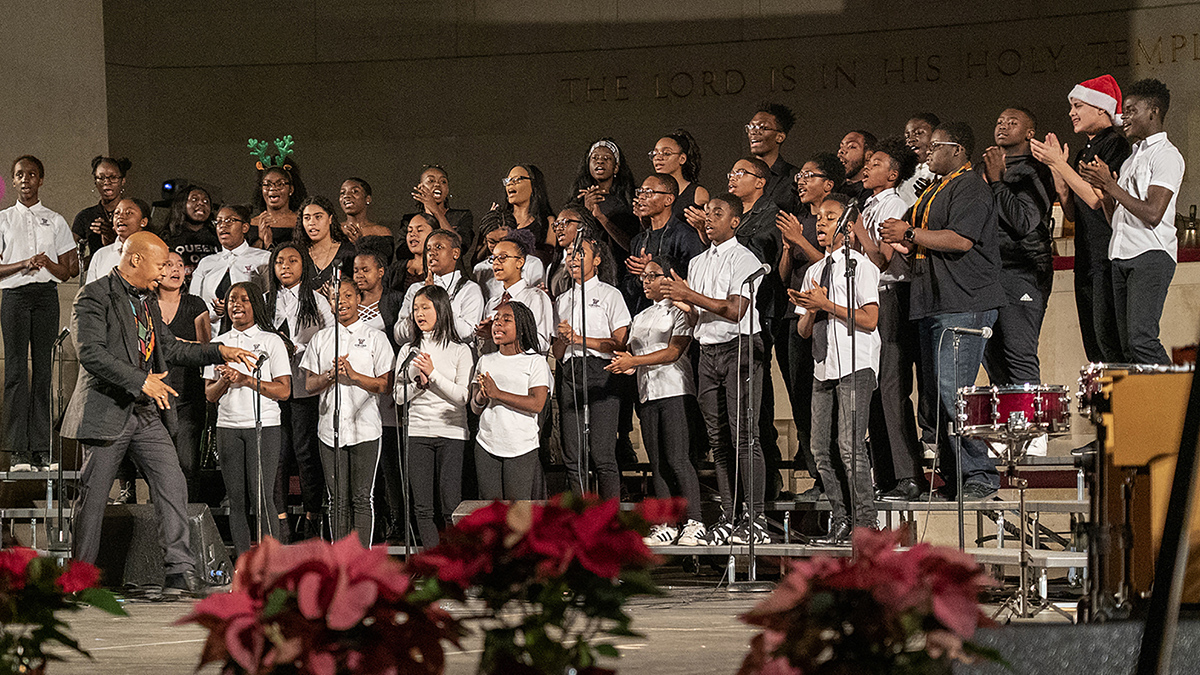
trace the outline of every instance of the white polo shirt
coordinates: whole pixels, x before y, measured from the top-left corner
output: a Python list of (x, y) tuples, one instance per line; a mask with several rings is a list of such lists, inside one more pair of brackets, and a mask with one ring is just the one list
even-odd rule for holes
[[(486, 258), (479, 263), (472, 270), (475, 281), (481, 286), (485, 299), (488, 303), (503, 293), (503, 284), (495, 278), (491, 263)], [(529, 255), (526, 259), (525, 264), (522, 269), (522, 277), (530, 287), (536, 287), (545, 282), (545, 265), (537, 256)]]
[[(664, 299), (655, 303), (636, 315), (633, 319), (629, 334), (630, 353), (639, 356), (649, 354), (668, 347), (672, 339), (682, 336), (691, 336), (693, 325), (692, 317), (673, 305), (672, 301)], [(695, 395), (695, 388), (688, 356), (685, 352), (680, 358), (671, 363), (637, 367), (637, 379), (640, 402), (684, 395)]]
[(519, 302), (531, 310), (534, 316), (537, 327), (539, 348), (539, 352), (545, 353), (549, 350), (551, 337), (555, 330), (554, 311), (550, 298), (541, 288), (531, 285), (522, 277), (506, 289), (502, 289), (499, 293), (489, 299), (484, 316), (491, 319), (495, 318), (496, 312), (503, 299), (506, 290), (512, 301)]
[[(382, 424), (376, 395), (350, 383), (339, 383), (320, 391), (318, 437), (326, 445), (333, 446), (334, 390), (340, 389), (340, 443), (342, 447), (379, 439), (382, 434)], [(348, 356), (350, 365), (355, 371), (373, 377), (379, 377), (391, 372), (394, 364), (391, 346), (384, 334), (357, 320), (348, 327), (337, 324), (339, 356)], [(334, 363), (334, 327), (319, 330), (311, 340), (301, 363), (303, 370), (318, 375), (332, 368)]]
[[(748, 286), (743, 282), (763, 265), (750, 250), (738, 242), (735, 236), (720, 244), (713, 243), (702, 253), (693, 258), (688, 267), (688, 282), (692, 289), (705, 296), (723, 301), (734, 294), (752, 301), (755, 298), (762, 280), (761, 276)], [(760, 331), (758, 315), (751, 323), (752, 308), (747, 308), (739, 322), (732, 322), (703, 308), (695, 307), (698, 312), (693, 335), (701, 345), (714, 345), (726, 343), (742, 335), (754, 335)]]
[(1166, 251), (1177, 263), (1177, 237), (1175, 224), (1176, 202), (1185, 170), (1184, 158), (1174, 145), (1169, 141), (1165, 132), (1159, 132), (1133, 145), (1132, 153), (1119, 170), (1118, 185), (1136, 199), (1145, 200), (1150, 187), (1159, 186), (1171, 191), (1171, 198), (1159, 222), (1151, 224), (1139, 219), (1117, 202), (1111, 221), (1113, 231), (1108, 250), (1110, 259), (1130, 259), (1148, 251), (1159, 250)]
[[(230, 277), (230, 284), (249, 281), (254, 281), (260, 285), (260, 291), (266, 293), (265, 274), (269, 272), (266, 268), (269, 263), (270, 252), (249, 246), (248, 242), (244, 242), (233, 250), (223, 249), (218, 253), (207, 256), (199, 262), (192, 276), (189, 292), (201, 298), (208, 308), (212, 306), (212, 302), (217, 296), (217, 289), (227, 270)], [(221, 317), (210, 312), (215, 333), (221, 322)]]
[[(454, 330), (461, 341), (471, 341), (476, 327), (482, 319), (485, 305), (482, 291), (478, 285), (457, 270), (447, 275), (434, 275), (434, 283), (448, 292), (454, 316)], [(413, 299), (424, 283), (411, 284), (405, 295), (399, 314), (402, 320), (397, 321), (393, 331), (396, 342), (400, 344), (413, 340), (411, 321)]]
[[(828, 345), (826, 359), (814, 363), (814, 378), (821, 381), (836, 380), (851, 374), (851, 339), (848, 333), (846, 321), (831, 315), (825, 325)], [(833, 264), (829, 292), (829, 298), (837, 305), (848, 307), (845, 271), (845, 249), (840, 247), (834, 252), (828, 255), (821, 261), (810, 266), (805, 275), (802, 290), (810, 290), (819, 284), (824, 267), (829, 264)], [(855, 276), (855, 307), (859, 309), (869, 304), (878, 304), (879, 271), (866, 256), (856, 251), (850, 253), (856, 261)], [(858, 329), (855, 338), (856, 367), (860, 370), (868, 367), (878, 376), (881, 342), (878, 330), (866, 331)]]
[[(289, 357), (284, 341), (277, 335), (262, 330), (256, 326), (252, 326), (245, 331), (232, 330), (216, 337), (214, 343), (245, 349), (254, 353), (256, 357), (266, 354), (268, 358), (262, 367), (261, 376), (264, 382), (274, 380), (279, 377), (292, 375)], [(257, 393), (253, 384), (249, 386), (230, 386), (218, 401), (218, 411), (217, 426), (222, 428), (243, 429), (255, 427), (254, 405)], [(281, 422), (280, 409), (278, 402), (263, 395), (261, 401), (262, 427), (280, 426)], [(203, 376), (206, 380), (219, 380), (214, 364), (204, 367)], [(252, 374), (250, 369), (240, 362), (233, 362), (230, 366), (244, 374)]]
[[(70, 229), (63, 216), (45, 207), (40, 201), (29, 208), (19, 202), (0, 212), (0, 264), (9, 264), (27, 259), (41, 252), (54, 261), (75, 248), (75, 243)], [(30, 274), (19, 271), (0, 280), (0, 289), (9, 289), (33, 283), (50, 282), (58, 283), (62, 281), (45, 268)]]
[(405, 372), (400, 372), (399, 366), (414, 348), (409, 343), (401, 346), (394, 379), (394, 397), (387, 397), (397, 404), (403, 404), (406, 394), (410, 403), (409, 428), (411, 437), (442, 438), (464, 440), (468, 439), (467, 413), (468, 393), (474, 367), (470, 348), (459, 342), (439, 343), (431, 339), (425, 339), (418, 350), (428, 354), (434, 366), (426, 388), (416, 386), (418, 368), (410, 363)]
[(278, 329), (286, 320), (288, 337), (294, 348), (292, 360), (292, 398), (305, 398), (310, 397), (305, 387), (305, 378), (300, 366), (300, 362), (311, 339), (320, 329), (334, 325), (334, 319), (328, 299), (315, 291), (311, 292), (318, 309), (318, 321), (314, 324), (301, 325), (299, 319), (299, 291), (302, 286), (298, 283), (290, 288), (280, 288), (276, 296), (275, 316), (273, 325)]
[[(610, 338), (617, 329), (630, 326), (631, 318), (622, 294), (614, 287), (594, 276), (583, 283), (583, 299), (587, 306), (582, 305), (578, 284), (573, 284), (555, 300), (555, 326), (565, 320), (577, 334), (581, 333), (586, 317), (586, 337), (591, 338)], [(569, 345), (564, 352), (563, 362), (582, 353), (582, 345)], [(587, 355), (608, 359), (613, 357), (612, 352), (603, 352), (588, 347)]]
[[(901, 220), (909, 207), (899, 193), (898, 188), (890, 188), (870, 196), (866, 201), (862, 214), (864, 229), (877, 247), (890, 246), (882, 241), (880, 227), (884, 221), (893, 218)], [(886, 269), (881, 271), (880, 284), (885, 286), (890, 284), (909, 281), (910, 264), (905, 256), (894, 251)]]
[[(518, 410), (490, 399), (488, 403), (480, 412), (479, 425), (476, 441), (483, 449), (494, 456), (508, 458), (521, 456), (539, 448), (538, 413), (531, 413)], [(481, 356), (476, 366), (475, 373), (488, 373), (501, 391), (527, 396), (532, 388), (542, 386), (547, 387), (549, 396), (554, 393), (550, 369), (545, 356), (530, 352), (513, 355), (503, 355), (499, 351)]]
[(123, 252), (124, 241), (119, 239), (112, 243), (104, 246), (94, 252), (89, 262), (84, 286), (106, 276), (118, 265)]

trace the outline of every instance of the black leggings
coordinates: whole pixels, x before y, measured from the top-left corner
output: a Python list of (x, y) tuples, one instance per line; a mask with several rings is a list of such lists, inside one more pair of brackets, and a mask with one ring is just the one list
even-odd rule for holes
[(662, 464), (664, 459), (679, 486), (682, 495), (687, 501), (687, 518), (701, 521), (700, 492), (696, 469), (690, 459), (690, 441), (685, 404), (689, 397), (684, 395), (655, 400), (649, 400), (639, 405), (639, 413), (643, 442), (651, 466), (655, 496), (660, 499), (666, 499), (672, 496)]
[(560, 364), (563, 372), (559, 398), (561, 445), (568, 478), (568, 490), (580, 491), (586, 478), (581, 471), (581, 442), (583, 434), (583, 371), (586, 367), (587, 389), (587, 402), (590, 407), (590, 435), (588, 439), (589, 457), (599, 485), (598, 492), (602, 499), (618, 498), (620, 491), (620, 475), (616, 459), (616, 446), (620, 401), (610, 385), (612, 374), (603, 368), (610, 362), (597, 356), (573, 357)]
[(262, 427), (262, 486), (265, 500), (260, 510), (258, 467), (259, 463), (255, 428), (216, 428), (218, 453), (230, 508), (229, 520), (231, 536), (238, 555), (248, 551), (253, 540), (250, 514), (257, 514), (264, 535), (278, 536), (278, 523), (271, 493), (274, 484), (281, 442), (281, 426)]
[(409, 467), (413, 505), (422, 547), (429, 548), (439, 544), (438, 531), (449, 524), (454, 510), (461, 501), (463, 457), (466, 445), (466, 440), (424, 437), (409, 437)]
[(517, 457), (499, 457), (491, 454), (476, 443), (474, 454), (480, 498), (486, 500), (504, 499), (509, 500), (529, 500), (533, 498), (534, 489), (540, 475), (540, 463), (536, 447)]

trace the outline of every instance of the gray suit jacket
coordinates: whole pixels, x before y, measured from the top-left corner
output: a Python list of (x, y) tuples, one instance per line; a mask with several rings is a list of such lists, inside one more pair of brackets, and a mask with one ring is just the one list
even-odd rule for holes
[[(80, 364), (77, 383), (62, 423), (62, 436), (98, 445), (117, 438), (127, 422), (136, 402), (148, 402), (141, 390), (147, 375), (138, 365), (137, 327), (128, 295), (115, 269), (110, 274), (82, 287), (74, 300), (71, 325)], [(168, 363), (194, 367), (222, 362), (217, 344), (200, 345), (176, 339), (163, 319), (156, 299), (151, 299), (148, 304), (155, 331), (155, 347), (151, 360), (152, 372), (166, 372)], [(164, 413), (164, 425), (173, 430), (175, 420), (172, 409)]]

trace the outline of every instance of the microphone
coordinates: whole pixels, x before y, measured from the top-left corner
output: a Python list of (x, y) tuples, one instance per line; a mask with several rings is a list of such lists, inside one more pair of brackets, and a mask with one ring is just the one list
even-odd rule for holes
[(397, 371), (407, 374), (407, 368), (416, 357), (420, 354), (420, 350), (416, 347), (412, 347), (407, 355), (398, 368)]
[(761, 277), (769, 273), (771, 270), (770, 264), (764, 263), (743, 281), (741, 285), (749, 284)]
[(57, 337), (53, 344), (53, 348), (56, 348), (60, 346), (70, 334), (70, 327), (64, 327)]
[(834, 236), (840, 233), (844, 233), (848, 232), (849, 223), (857, 217), (857, 212), (859, 207), (857, 198), (851, 198), (838, 221), (835, 231)]
[(949, 327), (944, 329), (958, 334), (979, 336), (986, 339), (991, 337), (994, 334), (992, 328), (988, 327), (977, 328), (959, 327)]
[(253, 370), (258, 371), (260, 370), (267, 360), (269, 354), (265, 353), (265, 352), (258, 356), (253, 366)]

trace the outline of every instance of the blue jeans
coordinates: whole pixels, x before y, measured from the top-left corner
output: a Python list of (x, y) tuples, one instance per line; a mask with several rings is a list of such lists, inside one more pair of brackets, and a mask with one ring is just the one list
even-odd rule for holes
[(986, 311), (941, 314), (918, 319), (918, 335), (921, 354), (932, 356), (921, 360), (921, 365), (925, 370), (924, 382), (937, 384), (937, 390), (927, 386), (920, 394), (939, 415), (937, 439), (939, 472), (947, 484), (944, 490), (948, 495), (956, 494), (957, 484), (955, 444), (961, 443), (963, 484), (976, 483), (999, 488), (999, 475), (983, 441), (975, 438), (961, 437), (950, 438), (955, 412), (956, 387), (972, 386), (978, 374), (987, 340), (975, 335), (958, 335), (958, 367), (955, 371), (955, 334), (945, 329), (952, 327), (976, 328), (991, 327), (999, 314), (995, 309)]

